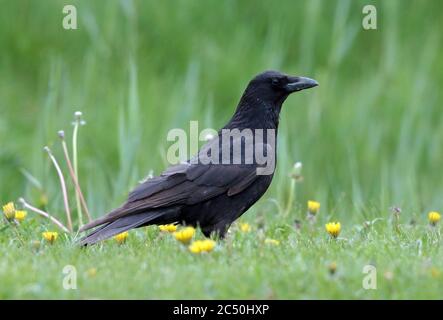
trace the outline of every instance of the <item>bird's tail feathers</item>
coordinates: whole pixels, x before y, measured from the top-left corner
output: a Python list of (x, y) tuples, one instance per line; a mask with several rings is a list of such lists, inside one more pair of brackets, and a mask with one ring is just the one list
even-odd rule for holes
[(98, 226), (103, 224), (108, 223), (108, 224), (114, 221), (114, 217), (123, 212), (124, 208), (120, 206), (120, 208), (115, 209), (104, 216), (100, 218), (94, 220), (82, 226), (79, 231), (82, 232), (87, 231), (85, 230), (91, 229)]
[(103, 240), (110, 238), (113, 236), (131, 229), (143, 226), (148, 224), (161, 217), (165, 215), (165, 210), (160, 210), (156, 211), (151, 211), (132, 215), (123, 217), (99, 227), (93, 231), (88, 235), (82, 238), (79, 242), (80, 245), (91, 245)]

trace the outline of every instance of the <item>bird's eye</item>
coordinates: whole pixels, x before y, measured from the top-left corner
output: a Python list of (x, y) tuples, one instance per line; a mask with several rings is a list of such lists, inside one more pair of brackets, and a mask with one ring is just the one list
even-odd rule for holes
[(274, 85), (275, 86), (279, 84), (279, 80), (274, 78), (273, 80), (272, 78), (272, 85)]

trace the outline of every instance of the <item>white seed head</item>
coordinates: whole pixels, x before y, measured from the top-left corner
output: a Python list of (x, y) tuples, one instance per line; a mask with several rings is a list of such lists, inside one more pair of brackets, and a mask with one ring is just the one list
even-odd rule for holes
[(82, 112), (80, 111), (76, 111), (74, 114), (75, 117), (78, 121), (82, 116)]
[(300, 176), (301, 176), (302, 172), (302, 168), (303, 166), (301, 162), (296, 162), (294, 165), (292, 174), (297, 177)]
[(46, 146), (42, 149), (45, 151), (49, 153), (51, 152), (48, 146)]
[(58, 131), (58, 134), (59, 138), (64, 139), (65, 135), (64, 131), (63, 130), (59, 130), (61, 131)]

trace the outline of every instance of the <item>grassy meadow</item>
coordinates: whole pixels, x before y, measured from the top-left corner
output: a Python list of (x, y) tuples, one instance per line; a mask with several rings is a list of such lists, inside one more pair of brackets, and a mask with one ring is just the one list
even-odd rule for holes
[[(62, 193), (56, 172), (43, 147), (48, 145), (61, 166), (67, 183), (74, 227), (78, 227), (74, 186), (70, 179), (57, 132), (63, 129), (71, 156), (74, 112), (81, 111), (86, 124), (78, 129), (78, 178), (91, 214), (96, 218), (124, 202), (128, 192), (152, 170), (156, 175), (166, 168), (167, 132), (174, 127), (189, 130), (189, 120), (199, 120), (200, 130), (209, 127), (218, 129), (228, 121), (248, 81), (259, 72), (272, 69), (316, 79), (321, 86), (290, 96), (283, 107), (279, 131), (277, 169), (270, 191), (238, 221), (249, 224), (251, 230), (243, 233), (239, 223), (233, 225), (225, 241), (218, 241), (213, 252), (194, 255), (170, 235), (152, 227), (131, 231), (124, 245), (111, 240), (85, 250), (74, 245), (78, 234), (67, 235), (29, 210), (21, 224), (0, 221), (0, 299), (87, 298), (182, 299), (242, 298), (247, 299), (440, 299), (443, 295), (443, 258), (442, 220), (432, 227), (427, 219), (429, 211), (443, 212), (443, 55), (443, 1), (425, 1), (317, 1), (197, 1), (193, 0), (141, 1), (69, 1), (77, 7), (78, 30), (65, 30), (62, 26), (64, 1), (0, 0), (0, 205), (22, 198), (66, 223)], [(362, 6), (373, 3), (377, 9), (377, 30), (362, 29)], [(377, 289), (367, 290), (362, 287), (364, 265), (376, 266)], [(77, 271), (77, 290), (63, 289), (64, 266), (73, 265)], [(334, 240), (325, 231), (326, 222), (340, 221), (342, 233)], [(307, 219), (307, 200), (316, 200), (322, 204), (315, 220)], [(59, 236), (53, 245), (42, 239), (43, 231), (59, 231)], [(302, 179), (292, 180), (293, 164), (303, 162)], [(401, 213), (394, 213), (392, 207), (401, 208)], [(204, 239), (198, 230), (195, 238)]]

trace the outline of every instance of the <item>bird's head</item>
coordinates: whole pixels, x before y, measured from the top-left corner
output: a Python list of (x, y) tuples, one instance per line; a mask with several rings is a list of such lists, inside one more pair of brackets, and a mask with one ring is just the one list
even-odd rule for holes
[(253, 127), (258, 128), (277, 128), (282, 104), (290, 94), (299, 91), (317, 86), (319, 84), (314, 80), (306, 77), (294, 76), (290, 76), (277, 71), (266, 71), (252, 78), (241, 98), (234, 115), (226, 126), (226, 128), (231, 128), (242, 127), (249, 128)]
[(283, 103), (286, 98), (292, 93), (317, 86), (318, 86), (318, 82), (310, 78), (298, 76), (290, 76), (277, 71), (266, 71), (261, 73), (252, 79), (248, 85), (245, 94), (269, 103)]

